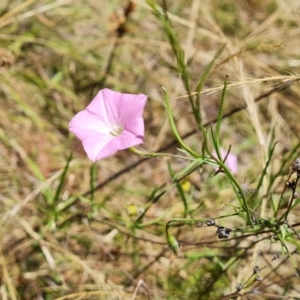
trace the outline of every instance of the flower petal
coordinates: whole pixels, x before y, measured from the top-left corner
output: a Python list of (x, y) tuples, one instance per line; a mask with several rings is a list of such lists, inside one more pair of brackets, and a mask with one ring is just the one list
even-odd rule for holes
[[(100, 90), (92, 101), (87, 107), (86, 109), (90, 112), (96, 116), (106, 124), (115, 125), (122, 125), (125, 129), (128, 122), (132, 122), (136, 118), (142, 118), (143, 111), (147, 98), (145, 95), (141, 94), (136, 95), (117, 92), (111, 90), (106, 88), (107, 89)], [(139, 130), (139, 135), (144, 130), (144, 126)]]
[(119, 116), (119, 112), (118, 108), (119, 104), (118, 99), (122, 98), (122, 93), (116, 92), (108, 89), (104, 89), (99, 91), (95, 97), (87, 107), (86, 109), (90, 112), (94, 114), (100, 119), (104, 122), (109, 125), (118, 125)]
[(115, 154), (119, 150), (127, 149), (127, 148), (143, 143), (143, 139), (134, 135), (129, 132), (124, 131), (120, 136), (114, 137), (110, 140), (103, 138), (100, 143), (98, 137), (93, 137), (83, 141), (83, 145), (86, 152), (89, 158), (94, 162), (101, 159), (109, 157)]
[(126, 131), (123, 131), (121, 135), (116, 138), (117, 147), (120, 151), (121, 150), (138, 145), (142, 143), (143, 143), (143, 136), (139, 136), (135, 135), (130, 132), (125, 130)]
[(127, 122), (131, 121), (136, 118), (141, 118), (143, 113), (144, 107), (147, 100), (146, 96), (142, 94), (136, 95), (126, 94), (122, 94), (122, 96), (118, 101), (119, 117), (121, 118), (122, 124), (126, 127)]
[(142, 118), (134, 118), (136, 119), (129, 120), (127, 121), (124, 129), (128, 131), (137, 136), (145, 137), (144, 136), (144, 119)]
[(90, 136), (96, 135), (100, 133), (103, 134), (108, 134), (111, 130), (111, 128), (105, 123), (101, 120), (95, 115), (86, 110), (83, 110), (74, 116), (69, 124), (69, 130), (75, 134), (80, 140), (84, 140)]
[(94, 162), (100, 159), (108, 157), (114, 155), (118, 150), (117, 146), (116, 148), (116, 143), (112, 142), (117, 138), (110, 135), (93, 135), (95, 136), (91, 136), (86, 139), (82, 141), (84, 149), (88, 156), (90, 160)]

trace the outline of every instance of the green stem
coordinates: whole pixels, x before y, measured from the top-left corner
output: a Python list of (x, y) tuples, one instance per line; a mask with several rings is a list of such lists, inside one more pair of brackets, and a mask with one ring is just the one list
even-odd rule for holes
[(168, 153), (159, 153), (151, 152), (149, 153), (143, 152), (133, 147), (132, 147), (130, 148), (129, 148), (132, 152), (139, 155), (143, 157), (149, 158), (158, 157), (169, 157), (178, 159), (182, 159), (192, 161), (196, 160), (195, 159), (191, 157), (182, 156), (180, 155), (176, 155)]
[(175, 136), (180, 145), (195, 158), (199, 158), (200, 156), (185, 144), (177, 130), (177, 129), (174, 118), (172, 114), (171, 106), (169, 96), (165, 88), (162, 88), (165, 95), (165, 99), (167, 114), (170, 124), (170, 125)]
[(284, 247), (288, 254), (290, 260), (293, 266), (298, 274), (299, 277), (300, 273), (300, 272), (297, 266), (297, 265), (293, 259), (293, 258), (287, 246), (282, 239), (280, 235), (277, 235), (280, 241), (282, 246)]
[(227, 178), (229, 178), (232, 185), (232, 182), (234, 186), (234, 190), (238, 199), (240, 199), (241, 197), (242, 202), (242, 206), (243, 208), (246, 212), (248, 224), (250, 224), (251, 228), (255, 227), (254, 226), (251, 217), (250, 211), (246, 200), (244, 194), (243, 190), (240, 185), (237, 181), (235, 177), (234, 177), (229, 169), (222, 160), (217, 160), (218, 163), (222, 168), (226, 174)]
[(193, 219), (179, 218), (175, 218), (167, 222), (166, 227), (167, 228), (171, 227), (172, 225), (172, 223), (191, 224), (194, 224), (198, 222), (203, 222), (210, 219), (211, 218), (201, 218)]

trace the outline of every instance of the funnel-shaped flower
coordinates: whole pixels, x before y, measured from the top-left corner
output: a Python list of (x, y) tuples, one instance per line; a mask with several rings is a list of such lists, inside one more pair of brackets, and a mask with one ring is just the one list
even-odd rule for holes
[(85, 110), (81, 111), (73, 117), (69, 125), (69, 130), (75, 134), (82, 142), (87, 155), (93, 162), (113, 155), (118, 151), (143, 143), (144, 131), (144, 121), (142, 117), (144, 106), (148, 97), (142, 94), (137, 95), (129, 94), (124, 94), (107, 89), (99, 90), (99, 92)]

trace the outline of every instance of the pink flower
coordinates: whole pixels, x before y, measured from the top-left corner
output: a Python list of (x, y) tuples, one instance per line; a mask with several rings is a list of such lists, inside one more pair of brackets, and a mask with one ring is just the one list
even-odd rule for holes
[[(231, 170), (233, 174), (237, 174), (238, 170), (237, 155), (232, 153), (229, 153), (225, 162), (225, 163)], [(226, 157), (227, 151), (222, 148), (220, 148), (221, 155), (223, 159)], [(213, 151), (213, 155), (217, 155), (215, 151)]]
[(85, 110), (79, 112), (73, 117), (69, 125), (69, 130), (76, 135), (77, 138), (81, 140), (88, 157), (94, 162), (101, 159), (114, 155), (118, 151), (143, 143), (144, 133), (144, 121), (142, 117), (143, 111), (147, 98), (144, 94), (137, 95), (129, 94), (124, 94), (107, 89), (102, 89), (98, 93)]

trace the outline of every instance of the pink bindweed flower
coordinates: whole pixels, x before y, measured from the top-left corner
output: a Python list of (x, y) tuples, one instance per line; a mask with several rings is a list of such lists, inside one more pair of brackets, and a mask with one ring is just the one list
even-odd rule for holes
[[(237, 155), (232, 153), (229, 153), (225, 162), (225, 163), (231, 170), (233, 174), (237, 174), (238, 170)], [(227, 151), (222, 148), (220, 148), (221, 155), (223, 159), (226, 157)], [(216, 156), (217, 155), (215, 151), (214, 150), (212, 154)]]
[(69, 130), (76, 135), (76, 137), (82, 141), (84, 149), (88, 156), (93, 162), (113, 155), (118, 151), (143, 143), (144, 133), (144, 121), (142, 117), (144, 107), (147, 100), (146, 96), (142, 94), (137, 95), (129, 94), (123, 94), (106, 88), (99, 91), (98, 93), (85, 110), (81, 111), (74, 116), (69, 124)]

